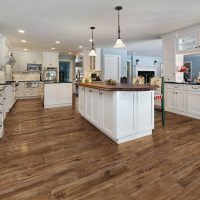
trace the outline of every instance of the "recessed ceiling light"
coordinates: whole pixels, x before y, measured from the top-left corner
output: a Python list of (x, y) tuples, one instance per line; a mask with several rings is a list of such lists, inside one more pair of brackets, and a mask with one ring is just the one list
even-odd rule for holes
[(24, 49), (22, 50), (27, 51), (27, 49)]
[(67, 53), (70, 55), (72, 55), (72, 52)]
[(84, 56), (84, 53), (79, 54), (82, 56)]
[(25, 33), (25, 31), (21, 29), (19, 29), (18, 32), (21, 33)]
[(56, 41), (56, 44), (60, 44), (60, 41)]
[(21, 40), (22, 43), (26, 43), (26, 40)]
[(92, 37), (90, 40), (89, 38), (89, 42), (92, 42), (93, 41)]
[(83, 48), (83, 46), (81, 45), (79, 45), (79, 48)]
[(50, 49), (55, 50), (55, 48), (53, 47)]

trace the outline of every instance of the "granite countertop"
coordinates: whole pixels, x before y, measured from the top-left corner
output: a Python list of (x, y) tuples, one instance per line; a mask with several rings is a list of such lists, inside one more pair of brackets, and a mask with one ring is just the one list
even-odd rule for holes
[(175, 82), (171, 81), (167, 81), (164, 83), (175, 84), (180, 84), (193, 85), (200, 85), (200, 81), (199, 83), (197, 82)]
[(103, 90), (110, 91), (145, 91), (156, 90), (157, 88), (156, 86), (144, 85), (128, 84), (122, 84), (110, 85), (103, 82), (99, 82), (97, 83), (91, 82), (93, 83), (78, 83), (79, 86), (87, 87), (92, 88)]

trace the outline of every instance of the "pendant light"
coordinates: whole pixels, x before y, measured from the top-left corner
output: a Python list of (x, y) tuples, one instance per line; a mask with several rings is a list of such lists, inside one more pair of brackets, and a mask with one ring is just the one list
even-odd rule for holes
[(96, 56), (96, 53), (94, 49), (94, 39), (93, 32), (95, 28), (96, 27), (90, 27), (90, 28), (92, 32), (92, 48), (88, 55), (91, 56)]
[(118, 38), (115, 45), (114, 44), (114, 48), (122, 48), (126, 47), (122, 40), (121, 41), (120, 30), (120, 18), (119, 11), (122, 10), (122, 6), (119, 6), (115, 7), (115, 11), (116, 9), (118, 13)]

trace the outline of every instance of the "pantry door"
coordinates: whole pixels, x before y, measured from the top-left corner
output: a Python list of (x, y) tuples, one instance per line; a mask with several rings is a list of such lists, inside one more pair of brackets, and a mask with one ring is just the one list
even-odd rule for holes
[(104, 73), (104, 79), (106, 80), (108, 79), (112, 79), (118, 82), (120, 82), (121, 70), (121, 57), (118, 55), (112, 55), (106, 54), (104, 60), (104, 68), (105, 66)]

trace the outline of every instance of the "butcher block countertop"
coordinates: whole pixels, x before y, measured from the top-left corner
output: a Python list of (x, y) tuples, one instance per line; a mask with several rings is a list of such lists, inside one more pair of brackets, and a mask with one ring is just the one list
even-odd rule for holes
[(157, 88), (156, 86), (144, 85), (128, 84), (122, 84), (110, 85), (103, 82), (99, 82), (95, 83), (96, 82), (88, 83), (80, 83), (82, 82), (78, 83), (79, 86), (93, 88), (102, 90), (111, 91), (145, 91), (156, 90)]

